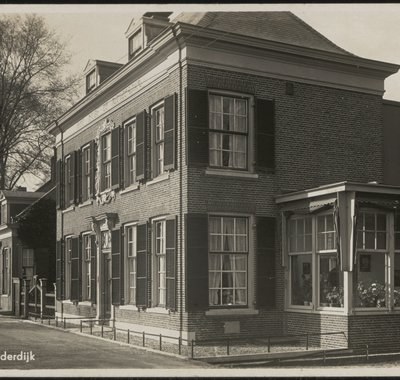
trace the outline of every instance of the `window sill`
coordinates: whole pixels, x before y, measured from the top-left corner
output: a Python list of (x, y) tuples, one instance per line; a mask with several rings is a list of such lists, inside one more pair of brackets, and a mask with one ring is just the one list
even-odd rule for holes
[(134, 184), (136, 185), (132, 185), (128, 187), (121, 191), (120, 192), (121, 195), (124, 194), (134, 191), (139, 189), (139, 184)]
[(63, 300), (62, 303), (64, 304), (68, 304), (73, 305), (73, 302), (69, 300)]
[(74, 211), (75, 210), (75, 206), (73, 205), (72, 205), (66, 209), (62, 210), (62, 214), (63, 214)]
[(167, 180), (171, 177), (170, 176), (169, 172), (166, 172), (158, 176), (152, 180), (146, 183), (146, 186), (150, 186), (154, 184), (162, 181)]
[(79, 208), (82, 208), (93, 204), (93, 201), (92, 200), (88, 200), (84, 202), (83, 203), (78, 205)]
[(4, 224), (0, 225), (0, 231), (3, 230), (7, 229), (8, 227), (8, 225), (7, 224)]
[(206, 317), (207, 316), (228, 316), (253, 315), (257, 315), (259, 314), (259, 310), (253, 309), (213, 309), (205, 312)]
[(147, 313), (162, 314), (170, 314), (170, 312), (169, 310), (162, 307), (153, 307), (151, 308), (147, 308), (146, 311)]
[(80, 301), (79, 304), (81, 306), (92, 306), (92, 305), (91, 301)]
[(391, 310), (388, 308), (361, 308), (357, 309), (353, 309), (353, 315), (375, 315), (390, 314), (394, 312), (395, 312), (395, 310)]
[(126, 305), (120, 305), (119, 308), (121, 310), (125, 310), (138, 311), (138, 307), (135, 305), (130, 304)]
[(10, 296), (7, 294), (1, 294), (2, 299), (3, 298), (6, 298)]
[(204, 171), (206, 175), (212, 175), (228, 177), (235, 177), (249, 179), (257, 179), (259, 178), (258, 174), (254, 173), (230, 170), (228, 169), (220, 169), (208, 168)]

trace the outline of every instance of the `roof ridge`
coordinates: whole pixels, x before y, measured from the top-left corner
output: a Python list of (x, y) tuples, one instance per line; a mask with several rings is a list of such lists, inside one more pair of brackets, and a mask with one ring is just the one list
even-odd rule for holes
[(310, 31), (314, 34), (331, 44), (338, 49), (349, 55), (356, 56), (356, 55), (346, 50), (339, 46), (322, 34), (315, 29), (314, 28), (291, 11), (287, 11), (287, 13), (298, 21)]

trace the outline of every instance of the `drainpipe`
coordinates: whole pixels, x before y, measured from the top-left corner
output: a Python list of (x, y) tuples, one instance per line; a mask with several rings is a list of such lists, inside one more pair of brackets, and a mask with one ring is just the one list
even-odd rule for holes
[(182, 52), (182, 48), (179, 41), (175, 28), (173, 26), (172, 30), (174, 37), (178, 47), (179, 55), (178, 61), (179, 67), (179, 136), (179, 197), (180, 195), (179, 204), (179, 221), (181, 229), (181, 233), (179, 235), (180, 249), (179, 247), (180, 259), (180, 298), (179, 296), (180, 302), (180, 329), (179, 333), (180, 339), (182, 339), (183, 325), (183, 300), (182, 296), (183, 290), (183, 235), (184, 231), (183, 226), (183, 123), (182, 119), (183, 95)]
[[(63, 135), (63, 131), (60, 127), (57, 120), (56, 119), (55, 124), (56, 126), (60, 132), (61, 140), (61, 161), (63, 164), (64, 160), (64, 146)], [(61, 215), (60, 228), (62, 243), (63, 243), (64, 230), (64, 215), (61, 209)], [(61, 299), (61, 320), (63, 317), (63, 303)], [(64, 173), (60, 172), (60, 184), (61, 182), (61, 177)], [(57, 303), (56, 294), (55, 296), (55, 306)], [(64, 244), (63, 244), (61, 246), (62, 251), (64, 248)], [(60, 200), (60, 204), (62, 202), (61, 198)]]

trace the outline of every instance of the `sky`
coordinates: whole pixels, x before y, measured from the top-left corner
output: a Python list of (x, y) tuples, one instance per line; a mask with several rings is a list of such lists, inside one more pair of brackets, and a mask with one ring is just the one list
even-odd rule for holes
[[(125, 33), (132, 19), (147, 11), (172, 11), (175, 15), (185, 11), (253, 11), (291, 11), (333, 42), (342, 48), (360, 57), (392, 63), (400, 64), (400, 4), (306, 4), (159, 4), (90, 4), (24, 5), (0, 4), (0, 14), (19, 13), (36, 13), (42, 15), (50, 28), (55, 30), (62, 40), (66, 40), (72, 57), (68, 72), (82, 75), (88, 59), (97, 59), (122, 63), (127, 63), (127, 44)], [(386, 79), (384, 99), (400, 101), (400, 72)]]

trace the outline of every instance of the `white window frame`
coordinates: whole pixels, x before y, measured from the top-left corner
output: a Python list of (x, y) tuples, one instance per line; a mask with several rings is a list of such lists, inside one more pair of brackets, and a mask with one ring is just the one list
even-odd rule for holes
[(86, 92), (87, 94), (93, 90), (96, 86), (96, 69), (92, 69), (87, 75), (86, 78)]
[[(166, 218), (152, 220), (153, 227), (154, 235), (153, 233), (154, 249), (153, 251), (154, 263), (153, 267), (154, 281), (153, 287), (154, 293), (153, 299), (154, 303), (154, 307), (161, 308), (165, 308), (166, 306), (166, 241)], [(157, 224), (161, 223), (161, 235), (159, 238), (157, 235)], [(160, 252), (157, 251), (157, 240), (160, 240)], [(164, 262), (164, 270), (161, 270), (162, 264)], [(164, 278), (163, 285), (160, 279)]]
[[(129, 223), (124, 225), (124, 248), (125, 276), (125, 295), (126, 305), (136, 305), (136, 296), (137, 274), (137, 222)], [(129, 239), (129, 229), (132, 229), (133, 239), (131, 242)], [(130, 294), (130, 290), (133, 289), (134, 299), (131, 301)], [(130, 261), (134, 263), (133, 268), (134, 266), (135, 271), (131, 272)], [(133, 283), (132, 285), (130, 280), (132, 274), (134, 279)], [(130, 245), (132, 249), (132, 255), (129, 254), (130, 250)]]
[(254, 151), (253, 147), (254, 137), (254, 97), (247, 94), (237, 92), (216, 90), (210, 89), (208, 93), (209, 104), (210, 102), (210, 96), (217, 96), (228, 97), (246, 100), (247, 108), (247, 133), (225, 132), (225, 133), (247, 135), (246, 152), (246, 164), (245, 168), (241, 168), (225, 166), (221, 166), (211, 165), (211, 133), (219, 133), (224, 134), (223, 129), (215, 129), (211, 128), (212, 118), (210, 109), (208, 114), (209, 122), (209, 170), (211, 171), (219, 171), (237, 173), (246, 173), (254, 171)]
[(71, 296), (71, 259), (72, 245), (72, 241), (73, 235), (70, 235), (65, 237), (65, 243), (64, 260), (65, 258), (64, 267), (64, 292), (65, 300), (69, 300)]
[[(136, 179), (136, 133), (137, 129), (136, 122), (136, 118), (132, 118), (124, 123), (125, 139), (126, 139), (125, 148), (125, 169), (126, 187), (135, 186), (137, 182)], [(130, 127), (132, 131), (132, 137), (133, 138), (129, 139), (129, 131)], [(130, 145), (130, 141), (132, 141), (132, 151), (129, 150)], [(133, 179), (132, 176), (132, 171), (133, 173)]]
[(91, 148), (89, 143), (82, 148), (82, 201), (84, 202), (89, 200), (91, 196), (91, 168), (92, 164), (91, 159)]
[(92, 248), (91, 245), (92, 243), (91, 238), (94, 234), (91, 232), (86, 232), (82, 234), (82, 291), (82, 301), (91, 301), (91, 275), (92, 271), (91, 262), (91, 252)]
[[(154, 178), (161, 176), (165, 172), (164, 163), (164, 148), (165, 114), (165, 108), (164, 99), (151, 107), (152, 133), (152, 140), (153, 151), (152, 158), (153, 166), (152, 164)], [(162, 122), (160, 125), (156, 124), (156, 113), (162, 109)], [(158, 138), (158, 130), (160, 130), (160, 134), (161, 138)]]
[[(128, 38), (128, 51), (129, 59), (133, 58), (143, 47), (143, 37), (142, 28), (140, 28)], [(139, 41), (135, 49), (132, 42), (136, 37), (138, 42)]]
[[(106, 191), (111, 189), (112, 177), (112, 164), (111, 166), (112, 156), (111, 150), (112, 146), (112, 140), (111, 131), (106, 133), (101, 136), (101, 177), (102, 191)], [(106, 148), (104, 142), (106, 141), (109, 143)], [(108, 176), (107, 174), (108, 171)]]
[[(239, 272), (241, 273), (245, 272), (245, 288), (241, 287), (236, 287), (234, 283), (232, 286), (233, 294), (236, 289), (245, 291), (246, 297), (245, 303), (243, 304), (211, 304), (211, 298), (210, 296), (212, 288), (208, 284), (208, 289), (209, 309), (248, 309), (251, 304), (252, 298), (249, 289), (249, 269), (251, 266), (251, 260), (252, 258), (250, 246), (250, 216), (246, 215), (234, 214), (214, 213), (208, 215), (208, 235), (209, 243), (208, 260), (210, 260), (211, 256), (219, 256), (222, 261), (224, 255), (242, 256), (246, 257), (246, 266), (245, 270), (235, 271), (237, 270), (228, 271), (226, 272), (233, 273)], [(236, 236), (246, 236), (246, 251), (224, 251), (221, 246), (221, 250), (211, 251), (211, 236), (225, 236), (222, 229), (223, 225), (223, 218), (234, 218), (234, 227), (236, 224), (236, 219), (246, 219), (246, 235), (239, 235), (235, 234), (235, 226), (233, 231), (234, 241), (234, 246), (236, 246)], [(220, 218), (221, 226), (221, 233), (211, 233), (210, 228), (210, 218)], [(210, 280), (210, 272), (221, 273), (221, 277), (225, 271), (221, 270), (211, 271), (209, 268), (208, 275)], [(224, 289), (221, 278), (221, 285), (219, 289), (222, 291)]]

